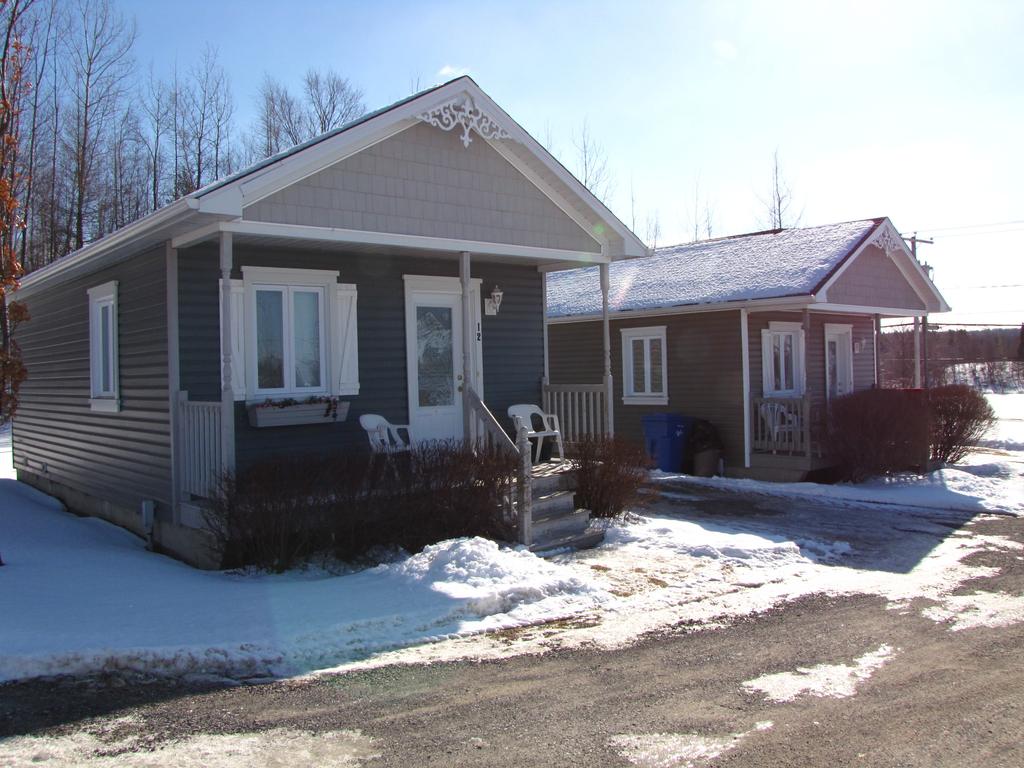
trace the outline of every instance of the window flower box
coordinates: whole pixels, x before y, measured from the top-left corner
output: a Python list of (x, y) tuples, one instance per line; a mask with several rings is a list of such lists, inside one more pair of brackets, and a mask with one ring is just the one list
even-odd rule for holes
[(346, 420), (350, 405), (349, 401), (340, 401), (336, 398), (319, 397), (300, 402), (293, 400), (266, 401), (248, 408), (249, 424), (253, 427), (260, 428), (315, 424), (328, 424)]

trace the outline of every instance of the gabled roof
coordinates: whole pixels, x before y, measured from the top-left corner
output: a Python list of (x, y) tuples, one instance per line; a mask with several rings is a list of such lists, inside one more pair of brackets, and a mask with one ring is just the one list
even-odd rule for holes
[[(611, 312), (643, 312), (656, 314), (656, 310), (701, 305), (716, 305), (785, 298), (817, 297), (868, 243), (877, 242), (906, 274), (916, 268), (922, 279), (911, 282), (930, 311), (945, 311), (948, 306), (912, 256), (887, 218), (876, 218), (812, 227), (759, 232), (660, 248), (652, 256), (613, 263), (609, 266), (610, 278), (609, 305)], [(547, 310), (549, 318), (592, 317), (601, 315), (598, 266), (548, 273)]]
[[(33, 290), (57, 275), (80, 274), (175, 239), (188, 244), (207, 239), (241, 221), (244, 208), (288, 186), (421, 122), (462, 133), (464, 144), (474, 140), (486, 141), (601, 245), (603, 258), (620, 258), (648, 254), (648, 249), (621, 221), (469, 78), (464, 76), (413, 95), (203, 187), (27, 276), (22, 282), (22, 291)], [(554, 260), (559, 252), (552, 250), (548, 260)], [(374, 232), (368, 242), (379, 243)]]

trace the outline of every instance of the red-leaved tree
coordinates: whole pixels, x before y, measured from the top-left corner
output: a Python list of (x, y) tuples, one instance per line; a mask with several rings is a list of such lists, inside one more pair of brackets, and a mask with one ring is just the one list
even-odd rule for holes
[(33, 0), (0, 0), (0, 17), (3, 25), (2, 56), (0, 63), (0, 425), (12, 418), (17, 407), (19, 390), (27, 375), (19, 347), (13, 336), (16, 327), (29, 316), (25, 305), (11, 298), (11, 293), (17, 289), (22, 269), (15, 243), (16, 232), (25, 225), (19, 212), (16, 188), (19, 181), (18, 164), (19, 131), (22, 101), (30, 85), (24, 78), (25, 64), (30, 53), (20, 37), (21, 20)]

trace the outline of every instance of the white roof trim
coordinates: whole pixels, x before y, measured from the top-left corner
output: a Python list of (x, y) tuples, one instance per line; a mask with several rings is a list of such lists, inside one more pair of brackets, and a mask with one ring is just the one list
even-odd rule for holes
[[(468, 77), (463, 77), (400, 104), (328, 138), (296, 151), (234, 180), (194, 192), (155, 211), (25, 277), (21, 282), (21, 290), (33, 290), (54, 276), (98, 258), (166, 226), (172, 226), (187, 210), (218, 217), (242, 217), (242, 208), (412, 126), (425, 116), (465, 93), (497, 129), (493, 132), (486, 128), (479, 135), (496, 147), (506, 136), (523, 144), (562, 181), (604, 222), (624, 239), (624, 256), (647, 255), (647, 248), (612, 212), (561, 165)], [(576, 263), (600, 263), (608, 260), (608, 244), (595, 237), (589, 224), (581, 228), (602, 245), (602, 255), (588, 254), (583, 259), (580, 252), (510, 246), (470, 241), (446, 241), (476, 252), (520, 256), (546, 261), (553, 259)], [(581, 216), (575, 206), (552, 189), (541, 187), (535, 174), (523, 174), (579, 225)], [(420, 238), (432, 244), (409, 246), (448, 249), (443, 238)], [(345, 238), (336, 234), (323, 239), (350, 242), (370, 242)], [(174, 242), (185, 242), (186, 235)], [(522, 165), (513, 163), (522, 173)], [(239, 231), (228, 228), (215, 231)], [(349, 230), (332, 230), (343, 234)], [(407, 236), (394, 235), (398, 240)]]
[(266, 222), (236, 220), (208, 225), (174, 238), (171, 243), (173, 248), (182, 248), (211, 238), (221, 232), (263, 237), (276, 237), (311, 241), (392, 246), (434, 251), (457, 252), (465, 251), (479, 255), (509, 256), (545, 262), (557, 261), (587, 264), (607, 263), (608, 257), (588, 252), (427, 236)]
[[(809, 307), (813, 301), (810, 296), (800, 296), (796, 297), (781, 297), (700, 304), (693, 304), (671, 307), (609, 312), (609, 320), (666, 316), (684, 314), (694, 314), (706, 312), (733, 311), (744, 309), (751, 311), (783, 311), (787, 310), (800, 311)], [(554, 324), (600, 321), (603, 317), (599, 314), (588, 314), (553, 317), (547, 317), (547, 323)]]
[[(872, 234), (847, 258), (836, 272), (831, 276), (817, 293), (818, 301), (827, 302), (828, 290), (865, 250), (870, 246), (875, 246), (882, 250), (890, 257), (906, 278), (911, 287), (928, 309), (936, 302), (940, 308), (934, 311), (944, 312), (949, 311), (950, 307), (907, 246), (902, 237), (888, 218), (885, 218)], [(928, 289), (929, 294), (923, 293), (908, 272), (917, 274)], [(912, 313), (900, 316), (914, 316)]]
[(32, 272), (20, 280), (19, 291), (26, 291), (53, 277), (100, 256), (113, 249), (127, 244), (150, 231), (168, 223), (184, 211), (197, 208), (196, 200), (186, 197), (175, 201), (121, 228), (93, 243), (88, 244), (79, 250), (57, 260), (46, 266)]
[(512, 140), (524, 145), (546, 167), (562, 181), (606, 224), (623, 238), (625, 256), (646, 256), (649, 250), (607, 207), (559, 163), (468, 77), (456, 80), (309, 147), (284, 157), (262, 169), (200, 196), (200, 211), (229, 212), (241, 217), (242, 209), (421, 122), (437, 125), (440, 121), (436, 116), (455, 104), (471, 103), (476, 116), (476, 123), (468, 126), (452, 121), (453, 127), (464, 127), (465, 138), (471, 141), (470, 128), (495, 149), (590, 236), (602, 245), (607, 243), (594, 235), (591, 223), (582, 218), (574, 205), (531, 172), (507, 149), (501, 149), (501, 141)]

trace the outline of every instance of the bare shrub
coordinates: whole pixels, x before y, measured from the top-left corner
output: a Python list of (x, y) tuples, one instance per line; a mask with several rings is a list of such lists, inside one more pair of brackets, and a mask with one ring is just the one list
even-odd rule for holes
[(910, 469), (922, 469), (928, 460), (928, 411), (923, 392), (918, 390), (874, 389), (856, 392), (831, 401), (827, 422), (828, 453), (836, 459), (841, 480), (860, 482), (874, 475)]
[(235, 477), (226, 477), (206, 513), (206, 522), (214, 537), (223, 568), (252, 565), (279, 573), (318, 553), (329, 553), (343, 560), (358, 558), (376, 546), (397, 546), (413, 552), (441, 540), (463, 536), (510, 537), (499, 510), (502, 494), (507, 492), (516, 467), (516, 458), (496, 452), (475, 451), (457, 442), (422, 445), (410, 452), (395, 455), (343, 454), (324, 456), (276, 457), (253, 464)]
[(641, 491), (647, 481), (647, 471), (650, 465), (650, 460), (640, 445), (619, 438), (589, 437), (572, 444), (570, 454), (577, 485), (576, 502), (577, 507), (588, 509), (593, 517), (608, 518), (619, 515), (641, 500)]
[(984, 396), (971, 387), (964, 385), (949, 385), (929, 390), (928, 397), (931, 425), (931, 456), (933, 460), (950, 463), (962, 460), (976, 443), (996, 422), (995, 414)]

